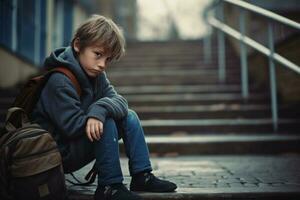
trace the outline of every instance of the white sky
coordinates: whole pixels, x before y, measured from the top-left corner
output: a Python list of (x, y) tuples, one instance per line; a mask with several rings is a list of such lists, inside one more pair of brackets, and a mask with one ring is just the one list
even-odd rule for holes
[(163, 40), (168, 38), (169, 32), (171, 26), (171, 22), (170, 18), (173, 18), (176, 26), (179, 32), (180, 38), (185, 39), (193, 39), (198, 38), (206, 34), (206, 27), (202, 19), (203, 9), (213, 0), (137, 0), (138, 11), (138, 38), (142, 40)]

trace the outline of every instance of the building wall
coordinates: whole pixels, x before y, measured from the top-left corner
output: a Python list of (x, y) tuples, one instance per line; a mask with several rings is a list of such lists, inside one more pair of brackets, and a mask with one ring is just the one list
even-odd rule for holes
[(136, 35), (136, 0), (44, 0), (1, 0), (0, 5), (0, 87), (11, 87), (24, 80), (33, 74), (38, 72), (43, 63), (45, 57), (56, 48), (69, 45), (76, 27), (78, 27), (86, 18), (92, 14), (101, 14), (111, 18), (124, 29), (126, 38), (135, 39)]
[(0, 47), (0, 87), (2, 88), (6, 88), (14, 86), (16, 84), (21, 81), (24, 81), (25, 79), (33, 74), (37, 73), (38, 69), (38, 68), (33, 67), (32, 64), (25, 60), (15, 56), (14, 54), (10, 52), (5, 49)]
[[(0, 88), (12, 87), (20, 82), (25, 80), (29, 77), (38, 72), (43, 63), (45, 57), (56, 48), (69, 45), (75, 28), (90, 14), (90, 10), (97, 12), (98, 5), (88, 4), (82, 5), (81, 1), (69, 0), (19, 0), (2, 0), (0, 3)], [(93, 9), (88, 9), (88, 7), (93, 7)]]

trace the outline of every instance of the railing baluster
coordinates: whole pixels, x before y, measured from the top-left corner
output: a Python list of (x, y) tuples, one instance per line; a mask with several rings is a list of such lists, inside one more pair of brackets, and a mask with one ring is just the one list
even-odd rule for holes
[[(219, 68), (218, 72), (219, 78), (219, 82), (223, 83), (223, 81), (224, 83), (226, 78), (225, 61), (225, 36), (223, 32), (224, 31), (218, 30), (218, 62)], [(219, 8), (219, 12), (217, 13), (219, 17), (220, 21), (224, 22), (224, 13), (223, 2), (221, 2)]]
[(204, 39), (204, 46), (203, 44), (204, 50), (204, 60), (206, 64), (207, 64), (211, 63), (211, 59), (212, 55), (210, 54), (212, 54), (211, 47), (211, 37), (212, 33), (208, 33), (208, 34)]
[(277, 94), (276, 89), (277, 91), (276, 80), (276, 72), (274, 60), (274, 47), (273, 28), (273, 24), (270, 22), (268, 22), (268, 45), (270, 50), (269, 61), (269, 71), (270, 81), (271, 97), (272, 115), (272, 119), (274, 132), (278, 130), (278, 117), (277, 98)]
[(17, 19), (17, 0), (13, 0), (12, 3), (13, 3), (12, 12), (12, 42), (11, 46), (13, 51), (17, 51), (17, 26), (18, 28)]
[(40, 31), (41, 26), (40, 21), (40, 12), (41, 2), (39, 1), (35, 1), (35, 8), (36, 16), (34, 20), (35, 30), (34, 50), (34, 62), (38, 65), (40, 62), (40, 42), (41, 38)]
[(240, 45), (241, 53), (240, 62), (241, 60), (241, 69), (242, 91), (242, 95), (245, 101), (246, 100), (247, 100), (249, 96), (248, 81), (248, 68), (247, 51), (247, 47), (244, 42), (244, 37), (246, 33), (245, 28), (245, 11), (244, 9), (240, 9), (240, 16), (239, 23), (241, 35)]

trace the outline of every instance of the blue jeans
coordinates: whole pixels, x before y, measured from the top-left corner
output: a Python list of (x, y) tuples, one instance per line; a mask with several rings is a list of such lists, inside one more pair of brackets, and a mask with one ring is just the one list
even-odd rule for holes
[(147, 170), (151, 171), (152, 169), (149, 157), (149, 151), (145, 141), (144, 132), (140, 123), (140, 121), (137, 115), (133, 110), (129, 110), (128, 115), (123, 119), (117, 122), (111, 118), (107, 118), (104, 124), (103, 133), (99, 141), (90, 142), (85, 135), (81, 138), (70, 143), (68, 149), (68, 154), (64, 160), (63, 164), (66, 173), (71, 172), (81, 168), (96, 158), (95, 166), (98, 171), (98, 185), (106, 185), (116, 183), (121, 183), (123, 180), (123, 175), (121, 169), (119, 155), (119, 146), (118, 139), (122, 138), (124, 143), (126, 155), (129, 159), (129, 171), (131, 175)]

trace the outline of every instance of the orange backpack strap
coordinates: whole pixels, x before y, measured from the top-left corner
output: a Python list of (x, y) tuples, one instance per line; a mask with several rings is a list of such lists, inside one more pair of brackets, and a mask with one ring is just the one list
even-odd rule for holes
[(59, 72), (65, 74), (71, 81), (74, 85), (79, 96), (80, 97), (81, 97), (82, 91), (79, 83), (76, 77), (73, 72), (72, 72), (68, 69), (65, 67), (56, 67), (58, 68), (54, 68), (54, 69), (50, 71), (55, 72)]

